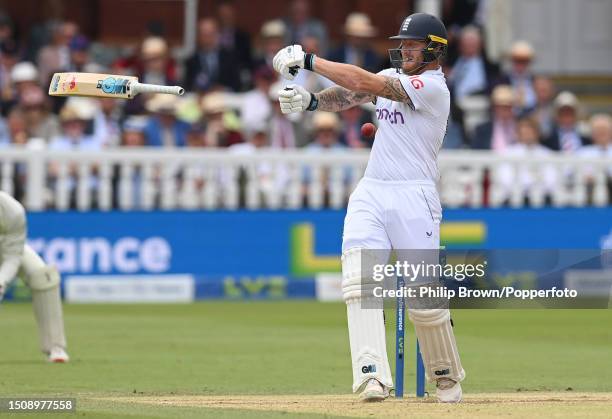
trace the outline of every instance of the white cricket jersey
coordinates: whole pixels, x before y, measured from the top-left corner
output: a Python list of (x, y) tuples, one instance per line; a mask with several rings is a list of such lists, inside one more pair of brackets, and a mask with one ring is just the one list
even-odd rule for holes
[(415, 108), (405, 103), (395, 102), (382, 97), (376, 97), (376, 116), (378, 120), (378, 129), (365, 173), (365, 177), (381, 180), (401, 181), (406, 180), (429, 180), (436, 182), (439, 176), (437, 161), (437, 156), (442, 144), (446, 131), (450, 108), (450, 94), (442, 71), (439, 67), (437, 70), (428, 70), (419, 75), (411, 76), (398, 72), (394, 69), (387, 69), (377, 73), (384, 76), (399, 77)]

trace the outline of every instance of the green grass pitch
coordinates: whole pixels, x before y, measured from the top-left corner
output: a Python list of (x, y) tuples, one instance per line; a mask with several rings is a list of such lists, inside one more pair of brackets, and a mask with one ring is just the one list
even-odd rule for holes
[[(261, 417), (261, 411), (146, 405), (119, 403), (103, 399), (124, 396), (205, 395), (322, 395), (349, 393), (351, 384), (350, 358), (344, 304), (301, 301), (277, 302), (207, 302), (184, 305), (65, 305), (65, 316), (71, 362), (65, 365), (48, 365), (39, 350), (31, 304), (4, 303), (0, 308), (0, 393), (1, 397), (57, 395), (77, 398), (77, 416), (97, 418), (116, 417)], [(465, 394), (543, 391), (578, 392), (612, 392), (612, 310), (455, 310), (453, 315), (458, 343), (467, 377), (463, 384)], [(406, 393), (414, 393), (414, 338), (412, 327), (408, 327)], [(387, 314), (389, 358), (394, 359), (394, 313), (390, 310)], [(282, 413), (269, 411), (265, 417), (288, 417)]]

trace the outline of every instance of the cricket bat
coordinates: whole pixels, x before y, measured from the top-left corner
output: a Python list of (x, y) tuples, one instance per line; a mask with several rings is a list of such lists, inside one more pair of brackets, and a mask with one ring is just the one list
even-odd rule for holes
[(118, 98), (131, 99), (139, 93), (162, 93), (180, 95), (184, 95), (184, 89), (179, 86), (168, 86), (147, 84), (139, 82), (137, 77), (130, 76), (90, 73), (71, 72), (73, 73), (55, 73), (52, 78), (49, 88), (49, 95), (54, 96), (85, 96)]

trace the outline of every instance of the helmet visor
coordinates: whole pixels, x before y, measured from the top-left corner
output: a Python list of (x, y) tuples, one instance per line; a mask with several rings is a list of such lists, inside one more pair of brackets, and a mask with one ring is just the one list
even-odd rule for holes
[[(422, 65), (426, 65), (443, 56), (446, 51), (446, 45), (440, 45), (430, 41), (425, 47), (412, 48), (408, 48), (403, 45), (403, 42), (398, 48), (388, 49), (390, 61), (393, 67), (397, 69), (401, 69), (404, 63), (413, 60), (414, 54), (409, 53), (415, 51), (423, 53), (420, 63)], [(415, 38), (401, 38), (404, 39), (415, 39), (427, 42), (426, 40)]]

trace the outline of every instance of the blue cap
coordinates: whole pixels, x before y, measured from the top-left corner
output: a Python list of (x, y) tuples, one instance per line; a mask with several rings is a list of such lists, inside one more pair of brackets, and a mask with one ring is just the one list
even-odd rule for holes
[(124, 121), (123, 126), (123, 131), (138, 132), (144, 132), (145, 128), (147, 124), (147, 117), (143, 116), (131, 116)]
[(88, 39), (85, 36), (81, 35), (75, 35), (71, 40), (69, 44), (69, 48), (72, 50), (79, 51), (84, 51), (88, 49), (90, 44)]

